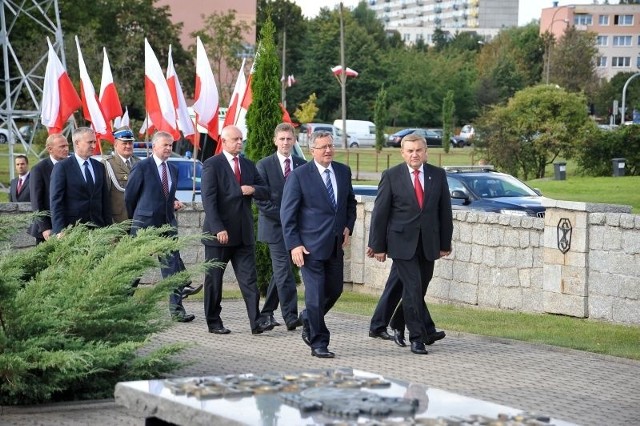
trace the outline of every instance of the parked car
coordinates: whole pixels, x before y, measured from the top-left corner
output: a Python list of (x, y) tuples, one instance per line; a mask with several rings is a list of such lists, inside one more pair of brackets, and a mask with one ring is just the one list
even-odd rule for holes
[[(334, 143), (339, 146), (341, 146), (342, 136), (342, 130), (332, 124), (318, 123), (305, 123), (300, 125), (298, 137), (298, 143), (302, 146), (308, 147), (308, 141), (311, 133), (318, 131), (323, 131), (332, 133), (334, 139)], [(358, 139), (348, 134), (347, 135), (347, 142), (349, 147), (354, 147), (358, 146)]]
[(346, 124), (346, 132), (356, 139), (348, 144), (350, 148), (367, 147), (371, 147), (375, 146), (376, 140), (376, 127), (374, 123), (370, 121), (346, 119), (344, 123), (342, 119), (335, 119), (333, 125), (342, 130), (343, 124)]
[[(464, 167), (445, 167), (451, 198), (452, 210), (475, 210), (489, 212), (536, 217), (544, 217), (545, 209), (542, 205), (544, 198), (540, 193), (511, 175), (495, 172), (492, 166), (468, 166)], [(355, 195), (372, 196), (377, 196), (377, 185), (353, 185)]]
[[(450, 145), (455, 148), (461, 148), (467, 145), (465, 141), (455, 137), (457, 136), (451, 136), (450, 139)], [(443, 129), (437, 128), (431, 128), (433, 129), (428, 129), (426, 130), (432, 131), (439, 135), (441, 138), (445, 135)]]
[(456, 147), (462, 147), (471, 145), (475, 134), (475, 130), (473, 126), (469, 124), (462, 126), (460, 133), (452, 138), (452, 145)]
[(442, 146), (442, 136), (434, 131), (429, 129), (415, 128), (408, 128), (399, 131), (389, 136), (386, 143), (386, 146), (391, 147), (400, 147), (402, 138), (409, 134), (418, 134), (423, 137), (424, 137), (427, 142), (427, 146), (440, 147)]

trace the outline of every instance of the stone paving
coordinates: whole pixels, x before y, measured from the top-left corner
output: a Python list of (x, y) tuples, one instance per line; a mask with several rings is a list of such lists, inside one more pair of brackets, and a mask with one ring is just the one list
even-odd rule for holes
[[(429, 356), (413, 355), (408, 348), (399, 348), (391, 342), (368, 338), (368, 317), (331, 312), (326, 319), (332, 334), (330, 349), (336, 352), (336, 358), (327, 360), (311, 357), (309, 348), (302, 342), (299, 331), (289, 333), (283, 325), (265, 334), (255, 336), (251, 334), (243, 302), (222, 300), (222, 318), (232, 334), (221, 336), (209, 334), (203, 317), (201, 301), (186, 301), (187, 310), (196, 314), (196, 320), (186, 324), (178, 324), (153, 339), (153, 345), (185, 340), (194, 344), (183, 353), (183, 360), (188, 363), (177, 375), (190, 376), (289, 371), (318, 368), (351, 367), (411, 382), (418, 382), (433, 387), (533, 412), (548, 414), (552, 417), (583, 425), (640, 425), (640, 362), (578, 351), (459, 333), (448, 332), (447, 338), (429, 347)], [(144, 425), (144, 420), (114, 405), (111, 400), (78, 404), (58, 404), (27, 407), (4, 407), (0, 413), (0, 425)], [(282, 322), (277, 311), (276, 318)]]

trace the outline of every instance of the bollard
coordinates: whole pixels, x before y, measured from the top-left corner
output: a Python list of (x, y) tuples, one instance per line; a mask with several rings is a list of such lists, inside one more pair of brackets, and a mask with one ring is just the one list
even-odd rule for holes
[(554, 163), (554, 180), (566, 180), (566, 163), (564, 162), (556, 162), (558, 163)]
[(622, 158), (615, 158), (613, 159), (612, 160), (612, 167), (613, 177), (620, 177), (625, 175), (625, 171), (626, 159)]

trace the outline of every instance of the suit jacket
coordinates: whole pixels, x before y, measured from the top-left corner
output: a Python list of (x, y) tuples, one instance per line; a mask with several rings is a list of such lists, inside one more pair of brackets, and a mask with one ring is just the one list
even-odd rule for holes
[(100, 227), (112, 224), (111, 208), (108, 190), (105, 181), (105, 169), (102, 163), (94, 159), (90, 159), (95, 175), (95, 181), (92, 188), (85, 182), (84, 173), (73, 155), (55, 164), (51, 175), (50, 192), (50, 202), (52, 222), (52, 233), (58, 233), (68, 226), (75, 224), (78, 220), (82, 223), (90, 223)]
[[(422, 249), (427, 260), (434, 261), (439, 258), (439, 252), (451, 250), (453, 227), (450, 196), (445, 171), (440, 168), (424, 163), (424, 200), (422, 210), (419, 206), (415, 194), (412, 178), (405, 162), (383, 172), (373, 210), (370, 229), (368, 246), (376, 253), (385, 253), (393, 259), (409, 260), (416, 254), (416, 250)], [(418, 247), (419, 236), (422, 236), (422, 247)]]
[(23, 183), (20, 194), (17, 194), (17, 184), (19, 178), (15, 178), (11, 180), (10, 184), (9, 199), (10, 202), (30, 202), (30, 187), (29, 185), (31, 177), (31, 173), (29, 173)]
[[(114, 223), (118, 223), (129, 219), (124, 199), (124, 190), (127, 185), (131, 171), (117, 154), (103, 158), (107, 174), (106, 184), (110, 194), (112, 214)], [(139, 158), (134, 155), (130, 158), (131, 168), (139, 162)]]
[(171, 176), (171, 183), (168, 196), (164, 195), (161, 179), (153, 155), (135, 164), (130, 174), (124, 195), (127, 213), (133, 220), (131, 232), (134, 236), (139, 228), (156, 227), (168, 224), (177, 227), (174, 205), (178, 176), (178, 171), (174, 164), (167, 162), (168, 171)]
[(54, 165), (49, 157), (38, 162), (31, 170), (29, 176), (29, 187), (31, 195), (31, 209), (35, 212), (46, 212), (47, 216), (36, 218), (27, 232), (35, 238), (43, 238), (42, 234), (44, 231), (53, 229), (50, 214), (50, 181), (51, 175)]
[[(277, 243), (283, 241), (283, 234), (280, 216), (280, 212), (283, 190), (285, 182), (283, 171), (277, 153), (273, 154), (260, 160), (256, 165), (258, 172), (270, 190), (270, 196), (269, 200), (255, 202), (259, 210), (258, 225), (258, 241), (269, 243)], [(293, 171), (307, 162), (296, 156), (291, 156)]]
[[(224, 246), (215, 241), (203, 240), (204, 245), (224, 247), (255, 244), (254, 227), (251, 205), (252, 198), (258, 200), (269, 200), (269, 189), (258, 172), (255, 165), (248, 159), (240, 156), (241, 184), (236, 181), (233, 171), (224, 154), (220, 153), (206, 160), (203, 165), (201, 188), (202, 201), (205, 214), (203, 229), (205, 233), (216, 235), (219, 231), (227, 230), (229, 241)], [(252, 185), (255, 190), (253, 196), (242, 196), (241, 185)]]
[(284, 187), (280, 217), (282, 222), (285, 245), (288, 250), (303, 245), (310, 252), (309, 257), (315, 260), (326, 260), (333, 254), (336, 246), (336, 237), (341, 244), (345, 226), (352, 233), (356, 218), (356, 202), (351, 183), (351, 171), (349, 167), (336, 162), (332, 162), (332, 167), (335, 174), (338, 199), (335, 211), (327, 193), (325, 184), (314, 161), (311, 161), (293, 170), (286, 182)]

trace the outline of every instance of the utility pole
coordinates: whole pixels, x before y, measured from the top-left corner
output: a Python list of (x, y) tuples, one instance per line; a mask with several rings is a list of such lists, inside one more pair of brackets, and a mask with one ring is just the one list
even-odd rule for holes
[(282, 60), (282, 68), (281, 91), (281, 103), (286, 110), (286, 93), (287, 81), (285, 69), (286, 61), (286, 27), (283, 31), (283, 37)]

